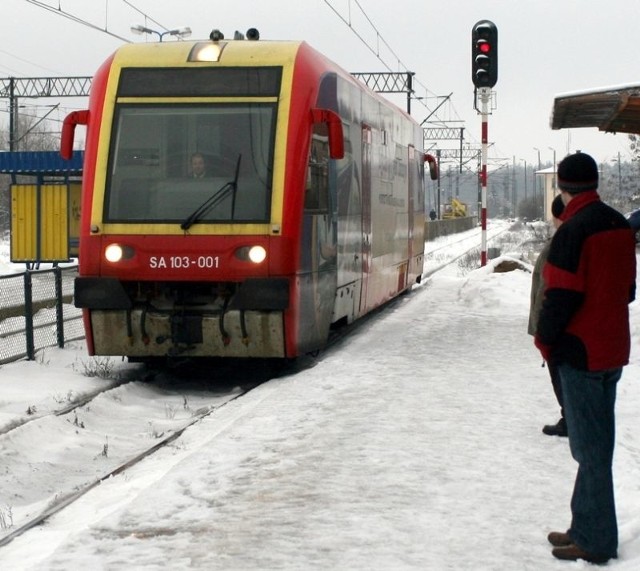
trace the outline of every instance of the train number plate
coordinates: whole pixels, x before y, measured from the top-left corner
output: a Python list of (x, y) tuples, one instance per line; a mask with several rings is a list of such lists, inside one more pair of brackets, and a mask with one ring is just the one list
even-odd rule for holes
[(203, 255), (197, 256), (179, 255), (181, 256), (151, 256), (149, 259), (149, 268), (154, 269), (214, 269), (219, 268), (220, 261), (218, 256)]

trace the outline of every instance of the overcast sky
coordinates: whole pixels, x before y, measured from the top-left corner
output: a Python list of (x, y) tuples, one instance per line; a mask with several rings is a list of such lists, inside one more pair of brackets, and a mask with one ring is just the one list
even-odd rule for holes
[[(478, 20), (491, 19), (499, 28), (499, 79), (495, 89), (496, 108), (489, 119), (490, 158), (537, 165), (539, 151), (541, 163), (551, 163), (555, 148), (558, 161), (569, 150), (583, 149), (600, 161), (610, 161), (620, 153), (623, 159), (630, 157), (627, 136), (601, 133), (596, 128), (553, 131), (548, 127), (555, 95), (585, 89), (640, 82), (636, 53), (640, 23), (640, 4), (635, 0), (490, 0), (452, 0), (448, 3), (430, 0), (179, 0), (40, 0), (55, 9), (54, 13), (25, 0), (2, 0), (4, 14), (0, 21), (0, 77), (84, 76), (93, 74), (102, 61), (125, 40), (138, 42), (147, 40), (130, 32), (130, 26), (139, 23), (158, 29), (191, 26), (194, 38), (207, 38), (212, 28), (220, 28), (227, 37), (251, 27), (259, 28), (262, 39), (303, 39), (349, 71), (415, 71), (417, 97), (425, 98), (412, 103), (412, 114), (421, 123), (442, 100), (438, 97), (452, 94), (450, 100), (441, 106), (436, 116), (452, 127), (465, 127), (465, 139), (472, 144), (480, 143), (481, 117), (473, 110), (473, 86), (471, 80), (471, 29)], [(20, 101), (43, 115), (51, 99)], [(63, 12), (90, 21), (98, 31), (61, 16)], [(1, 99), (0, 120), (7, 125), (8, 99)], [(85, 104), (66, 100), (57, 118), (62, 119), (71, 106)], [(456, 148), (453, 142), (441, 141), (440, 148)], [(395, 97), (395, 101), (404, 106), (406, 99)], [(104, 28), (121, 38), (103, 33)], [(148, 14), (153, 20), (146, 20), (140, 12)], [(341, 18), (351, 23), (351, 29)]]

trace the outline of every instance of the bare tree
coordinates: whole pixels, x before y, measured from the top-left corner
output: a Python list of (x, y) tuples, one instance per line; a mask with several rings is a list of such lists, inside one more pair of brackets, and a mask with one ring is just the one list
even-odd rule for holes
[[(14, 149), (21, 151), (52, 151), (59, 149), (59, 136), (51, 131), (42, 118), (31, 116), (22, 115), (18, 118), (16, 131), (14, 134)], [(5, 135), (8, 142), (8, 132)]]

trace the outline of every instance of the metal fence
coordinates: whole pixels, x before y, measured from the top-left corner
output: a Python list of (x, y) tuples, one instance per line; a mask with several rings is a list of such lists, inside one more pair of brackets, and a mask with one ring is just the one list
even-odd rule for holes
[(0, 365), (24, 358), (34, 360), (37, 350), (53, 346), (64, 347), (65, 342), (84, 338), (81, 310), (73, 307), (73, 281), (77, 274), (77, 266), (64, 268), (57, 267), (52, 269), (28, 271), (18, 274), (0, 276)]

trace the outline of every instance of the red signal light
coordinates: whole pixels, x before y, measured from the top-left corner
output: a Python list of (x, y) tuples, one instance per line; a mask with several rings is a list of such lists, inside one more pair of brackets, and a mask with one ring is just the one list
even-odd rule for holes
[(478, 43), (478, 50), (482, 53), (486, 54), (490, 52), (491, 50), (491, 46), (487, 41), (481, 40)]

